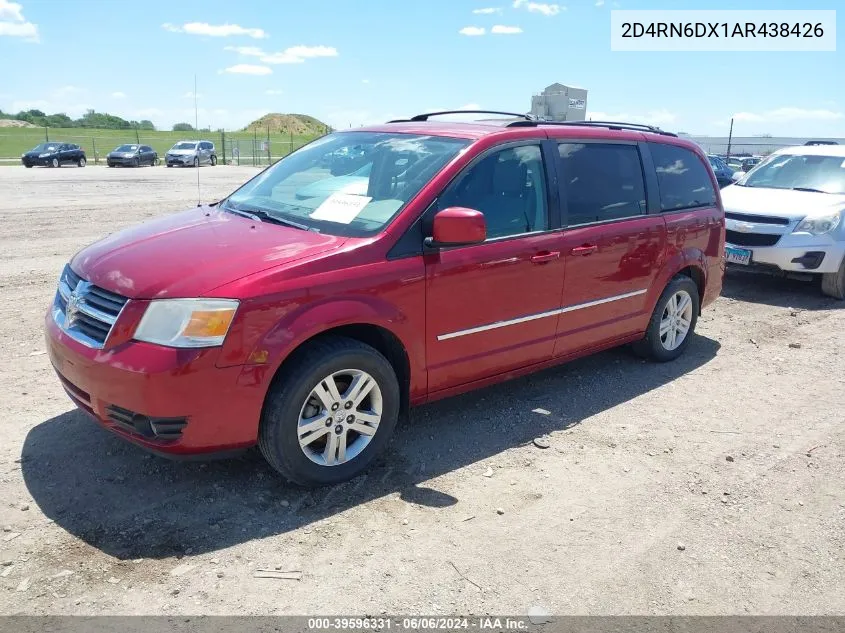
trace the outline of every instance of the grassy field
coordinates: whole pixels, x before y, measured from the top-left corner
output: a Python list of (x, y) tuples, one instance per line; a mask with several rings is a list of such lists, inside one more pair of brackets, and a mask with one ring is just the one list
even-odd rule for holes
[(149, 145), (155, 149), (161, 158), (176, 141), (199, 138), (214, 142), (222, 163), (225, 149), (225, 159), (243, 164), (266, 163), (287, 154), (316, 137), (273, 133), (269, 135), (269, 150), (264, 144), (268, 139), (266, 132), (262, 135), (249, 132), (196, 132), (140, 131), (126, 130), (71, 128), (0, 128), (0, 159), (18, 159), (21, 154), (46, 140), (79, 144), (85, 151), (89, 161), (93, 163), (98, 156), (101, 160), (111, 151), (123, 143), (139, 143)]

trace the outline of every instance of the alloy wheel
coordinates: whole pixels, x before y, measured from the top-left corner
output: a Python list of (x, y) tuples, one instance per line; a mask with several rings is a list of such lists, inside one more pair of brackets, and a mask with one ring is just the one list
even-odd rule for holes
[(383, 409), (382, 392), (376, 380), (368, 373), (355, 369), (345, 369), (333, 373), (322, 380), (313, 388), (300, 410), (297, 432), (300, 448), (311, 461), (322, 466), (335, 466), (349, 462), (359, 455), (372, 440), (381, 421)]
[(664, 308), (660, 323), (659, 335), (662, 346), (669, 351), (677, 349), (686, 338), (689, 332), (692, 320), (693, 301), (689, 294), (686, 290), (680, 290), (670, 297)]

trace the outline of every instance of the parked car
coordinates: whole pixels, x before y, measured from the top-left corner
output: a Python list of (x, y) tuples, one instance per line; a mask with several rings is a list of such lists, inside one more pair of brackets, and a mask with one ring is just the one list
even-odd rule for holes
[(217, 164), (216, 149), (211, 141), (181, 141), (175, 144), (165, 155), (165, 162), (167, 167), (180, 166), (189, 166), (198, 167), (202, 164), (209, 164), (213, 166)]
[(808, 146), (813, 146), (832, 145), (836, 145), (840, 144), (836, 141), (828, 140), (810, 140), (803, 145)]
[(841, 220), (845, 207), (845, 146), (801, 146), (781, 149), (770, 156), (752, 171), (722, 193), (726, 212), (726, 259), (730, 265), (745, 269), (751, 268), (770, 272), (821, 276), (821, 288), (826, 295), (845, 300), (845, 223)]
[[(191, 456), (258, 446), (272, 467), (294, 482), (312, 486), (344, 481), (363, 471), (383, 449), (401, 416), (409, 407), (498, 382), (629, 342), (637, 353), (660, 362), (677, 358), (689, 345), (700, 311), (720, 294), (724, 262), (724, 217), (717, 183), (702, 150), (696, 144), (644, 125), (539, 122), (528, 118), (508, 124), (445, 123), (420, 114), (415, 119), (330, 134), (286, 156), (219, 202), (121, 231), (80, 251), (64, 269), (45, 323), (48, 355), (70, 398), (110, 431), (159, 454)], [(325, 155), (356, 146), (368, 148), (367, 188), (349, 192), (349, 176), (333, 176), (325, 170)]]
[(718, 184), (720, 188), (724, 187), (733, 183), (733, 178), (734, 172), (720, 157), (713, 155), (708, 155), (708, 160), (714, 172)]
[(87, 162), (85, 152), (81, 149), (79, 145), (59, 142), (46, 142), (38, 145), (35, 148), (21, 155), (21, 161), (24, 166), (28, 168), (36, 166), (59, 167), (63, 165), (73, 164), (79, 167), (85, 167)]
[(107, 163), (108, 167), (123, 166), (138, 167), (142, 165), (148, 165), (153, 166), (157, 164), (159, 159), (157, 153), (150, 146), (135, 144), (125, 144), (118, 147), (107, 155)]
[(741, 163), (740, 170), (744, 172), (748, 172), (752, 169), (762, 161), (762, 157), (750, 157), (741, 159)]

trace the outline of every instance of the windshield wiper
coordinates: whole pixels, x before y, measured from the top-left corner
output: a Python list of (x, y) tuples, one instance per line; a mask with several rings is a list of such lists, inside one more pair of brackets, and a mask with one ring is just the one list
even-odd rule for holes
[(806, 192), (828, 193), (828, 192), (814, 188), (804, 187), (792, 187), (792, 190)]
[(303, 224), (275, 216), (259, 208), (251, 207), (246, 208), (235, 206), (229, 200), (221, 208), (236, 214), (256, 221), (273, 223), (302, 230), (319, 232), (318, 230)]

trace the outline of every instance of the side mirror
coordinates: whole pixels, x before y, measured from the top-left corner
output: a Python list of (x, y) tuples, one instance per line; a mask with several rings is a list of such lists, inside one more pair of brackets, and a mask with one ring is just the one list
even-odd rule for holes
[(731, 178), (733, 182), (737, 182), (745, 176), (745, 172), (743, 171), (737, 171), (732, 174)]
[(473, 209), (458, 207), (450, 207), (440, 211), (434, 216), (433, 223), (432, 237), (425, 239), (426, 246), (433, 247), (477, 244), (486, 241), (486, 223), (483, 213)]

